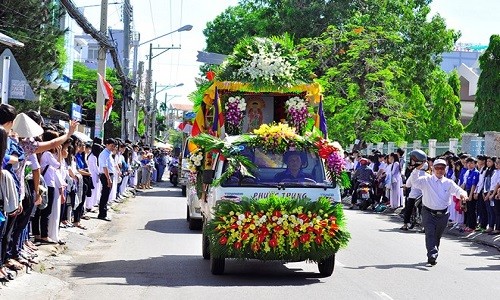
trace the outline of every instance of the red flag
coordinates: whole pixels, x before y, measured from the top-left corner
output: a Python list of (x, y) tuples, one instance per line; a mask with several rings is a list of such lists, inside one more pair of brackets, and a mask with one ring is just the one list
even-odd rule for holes
[(99, 81), (99, 85), (104, 96), (104, 98), (108, 100), (106, 103), (104, 111), (103, 119), (103, 123), (107, 122), (111, 113), (113, 104), (114, 102), (113, 91), (113, 87), (108, 83), (110, 82), (106, 81), (98, 72)]

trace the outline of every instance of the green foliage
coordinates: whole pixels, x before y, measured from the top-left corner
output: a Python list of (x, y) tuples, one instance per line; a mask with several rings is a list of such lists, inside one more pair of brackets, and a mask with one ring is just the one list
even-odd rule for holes
[(172, 129), (168, 129), (167, 136), (168, 134), (168, 142), (174, 146), (175, 147), (182, 147), (183, 143), (183, 134), (181, 131), (171, 128)]
[(476, 94), (475, 106), (477, 107), (477, 111), (467, 128), (467, 132), (473, 132), (481, 134), (487, 131), (500, 131), (500, 46), (500, 35), (492, 35), (490, 38), (489, 46), (480, 58), (480, 63), (481, 73), (478, 82), (478, 88)]
[(318, 36), (331, 24), (340, 25), (352, 12), (355, 7), (355, 3), (360, 1), (344, 0), (335, 1), (313, 0), (308, 1), (298, 0), (242, 0), (237, 6), (228, 8), (212, 21), (207, 23), (207, 27), (203, 32), (206, 38), (207, 51), (225, 54), (231, 54), (233, 49), (243, 38), (256, 36), (263, 37), (279, 36), (288, 32), (295, 42), (299, 42), (301, 38)]
[(451, 138), (455, 138), (460, 137), (461, 133), (463, 133), (463, 127), (460, 121), (456, 119), (456, 110), (457, 102), (461, 101), (454, 93), (453, 88), (448, 84), (448, 78), (444, 71), (440, 70), (433, 73), (433, 79), (435, 80), (434, 87), (432, 91), (432, 102), (433, 100), (428, 126), (428, 132), (429, 136), (438, 140), (439, 141), (445, 141)]
[(330, 134), (342, 143), (348, 143), (361, 137), (371, 142), (403, 140), (406, 128), (402, 120), (401, 102), (396, 101), (401, 99), (400, 93), (394, 88), (402, 72), (400, 67), (391, 50), (401, 44), (401, 38), (392, 32), (386, 32), (380, 27), (365, 27), (354, 24), (348, 24), (343, 30), (331, 26), (319, 38), (305, 39), (302, 44), (307, 51), (303, 52), (307, 59), (312, 62), (317, 73), (321, 76), (320, 81), (324, 85), (326, 95), (324, 104), (326, 117)]
[[(453, 70), (449, 75), (448, 79), (448, 83), (452, 89), (454, 94), (460, 99), (460, 90), (461, 88), (460, 77), (457, 71), (458, 70)], [(457, 101), (455, 107), (456, 108), (455, 113), (455, 119), (460, 120), (461, 118), (461, 113), (462, 109), (460, 101)]]
[[(24, 43), (25, 47), (12, 47), (11, 49), (30, 85), (33, 89), (35, 94), (39, 94), (41, 89), (47, 85), (46, 76), (58, 70), (62, 69), (66, 60), (66, 53), (63, 46), (64, 42), (64, 32), (61, 28), (59, 21), (64, 12), (60, 6), (54, 1), (27, 0), (23, 1), (11, 0), (3, 0), (0, 9), (0, 21), (2, 32)], [(2, 52), (8, 47), (0, 43), (0, 52)]]
[(145, 118), (145, 113), (143, 109), (139, 110), (138, 115), (137, 131), (139, 135), (140, 136), (144, 136), (144, 135), (146, 131)]

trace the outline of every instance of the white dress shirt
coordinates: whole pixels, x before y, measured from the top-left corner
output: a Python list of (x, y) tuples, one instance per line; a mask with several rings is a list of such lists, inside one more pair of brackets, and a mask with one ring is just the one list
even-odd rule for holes
[(114, 172), (113, 165), (111, 161), (111, 156), (112, 152), (107, 149), (104, 149), (100, 154), (98, 158), (99, 174), (104, 173), (104, 167), (106, 167), (107, 168), (109, 173), (113, 173)]
[(490, 191), (494, 191), (497, 186), (497, 184), (500, 184), (500, 169), (496, 169), (491, 179)]
[(422, 176), (420, 176), (419, 170), (415, 169), (411, 174), (408, 180), (411, 186), (422, 190), (423, 195), (422, 200), (423, 205), (433, 210), (442, 210), (447, 209), (451, 202), (451, 196), (455, 196), (458, 198), (461, 196), (467, 196), (467, 193), (454, 182), (444, 176), (439, 179), (434, 175), (430, 175), (426, 173)]
[(40, 161), (40, 166), (42, 174), (48, 164), (47, 170), (43, 176), (47, 186), (56, 188), (62, 186), (61, 180), (56, 171), (60, 168), (61, 164), (59, 162), (55, 157), (51, 151), (45, 151), (42, 155)]

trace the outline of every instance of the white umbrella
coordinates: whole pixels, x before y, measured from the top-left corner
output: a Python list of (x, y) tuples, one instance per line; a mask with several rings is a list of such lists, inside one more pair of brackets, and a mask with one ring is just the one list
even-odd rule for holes
[(74, 135), (79, 139), (83, 141), (85, 144), (85, 142), (89, 142), (92, 141), (92, 138), (91, 138), (87, 135), (84, 133), (77, 131), (75, 131), (73, 135)]

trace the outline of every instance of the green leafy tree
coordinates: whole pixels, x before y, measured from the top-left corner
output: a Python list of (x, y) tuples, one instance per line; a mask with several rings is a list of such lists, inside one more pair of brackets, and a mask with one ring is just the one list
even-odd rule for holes
[(168, 138), (168, 142), (177, 148), (178, 147), (182, 147), (183, 141), (183, 132), (175, 129), (170, 128), (172, 129), (168, 129), (167, 134)]
[[(2, 32), (24, 43), (25, 47), (12, 47), (11, 49), (19, 65), (30, 85), (36, 94), (41, 94), (44, 88), (48, 83), (46, 77), (56, 71), (61, 71), (66, 62), (66, 54), (64, 46), (64, 30), (61, 29), (59, 22), (64, 12), (60, 6), (54, 1), (25, 0), (27, 1), (3, 0), (0, 4), (0, 27)], [(24, 111), (30, 109), (38, 109), (38, 106), (45, 107), (53, 107), (53, 102), (49, 99), (45, 99), (42, 94), (41, 102), (35, 101), (29, 101), (11, 100), (10, 103), (15, 106), (20, 111)], [(0, 43), (0, 54), (8, 47)]]
[(406, 99), (403, 99), (399, 102), (403, 103), (403, 112), (406, 125), (407, 129), (407, 134), (405, 137), (405, 141), (422, 140), (426, 140), (430, 138), (427, 131), (427, 125), (429, 121), (429, 109), (425, 97), (421, 91), (419, 85), (414, 85)]
[(482, 134), (486, 131), (500, 131), (500, 46), (500, 35), (491, 35), (489, 45), (485, 52), (480, 57), (480, 63), (481, 73), (478, 82), (478, 88), (476, 94), (475, 106), (478, 108), (466, 130), (468, 131)]
[(433, 78), (435, 81), (433, 90), (431, 91), (432, 95), (432, 101), (433, 101), (429, 119), (428, 130), (429, 137), (437, 139), (439, 141), (445, 141), (451, 138), (458, 138), (463, 132), (463, 126), (460, 121), (456, 117), (456, 110), (457, 102), (461, 102), (458, 96), (456, 96), (452, 88), (448, 83), (448, 79), (444, 71), (440, 70), (433, 73)]
[(330, 133), (342, 143), (349, 143), (358, 138), (362, 138), (370, 142), (390, 141), (402, 141), (407, 128), (402, 120), (401, 108), (402, 104), (396, 100), (401, 99), (400, 94), (394, 86), (402, 71), (390, 50), (401, 43), (401, 39), (395, 33), (383, 31), (381, 27), (364, 27), (354, 24), (339, 29), (332, 26), (318, 38), (307, 39), (303, 40), (304, 54), (316, 70), (325, 89), (326, 96), (324, 105)]
[[(97, 86), (97, 71), (89, 68), (84, 64), (80, 62), (74, 62), (73, 71), (73, 76), (69, 92), (61, 89), (53, 90), (46, 90), (44, 98), (50, 99), (54, 103), (58, 103), (53, 107), (64, 112), (70, 112), (72, 102), (81, 105), (86, 111), (86, 115), (83, 123), (89, 127), (93, 128), (95, 124), (95, 117)], [(121, 132), (121, 109), (122, 87), (120, 82), (114, 69), (108, 68), (106, 71), (106, 80), (110, 83), (114, 90), (114, 102), (112, 112), (108, 121), (104, 126), (105, 136), (114, 137), (120, 136)], [(41, 107), (41, 112), (47, 114), (50, 107)]]
[(458, 70), (453, 70), (449, 75), (448, 79), (448, 83), (452, 89), (454, 94), (458, 97), (459, 101), (457, 101), (455, 106), (456, 108), (455, 115), (455, 119), (460, 120), (461, 118), (461, 113), (462, 109), (460, 99), (460, 90), (461, 88), (460, 77), (457, 71)]

